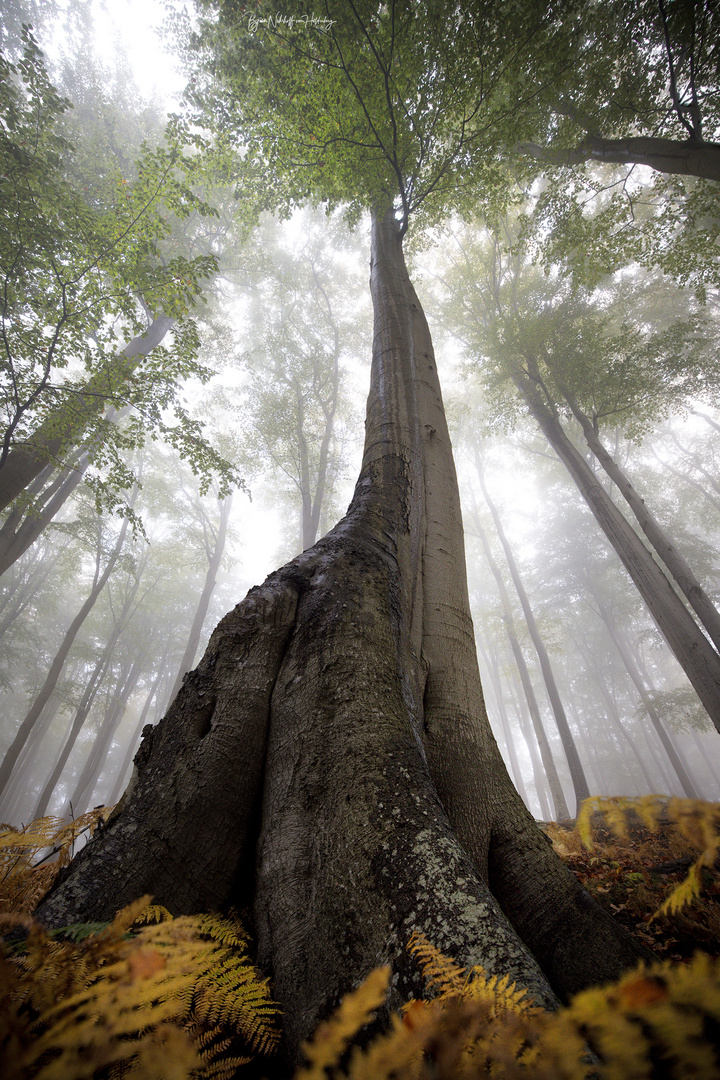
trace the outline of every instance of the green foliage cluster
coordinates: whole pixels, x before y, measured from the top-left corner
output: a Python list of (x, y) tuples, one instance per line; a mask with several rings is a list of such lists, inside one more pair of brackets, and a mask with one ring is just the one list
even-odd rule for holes
[[(128, 450), (160, 432), (208, 479), (219, 470), (228, 480), (232, 471), (203, 437), (202, 426), (190, 416), (179, 395), (179, 381), (192, 377), (206, 382), (212, 372), (198, 359), (199, 339), (190, 315), (217, 263), (212, 254), (191, 255), (171, 239), (178, 223), (194, 215), (214, 215), (214, 209), (196, 193), (200, 170), (202, 142), (178, 117), (170, 121), (163, 142), (142, 144), (137, 160), (128, 161), (120, 154), (89, 152), (78, 131), (71, 134), (67, 120), (70, 103), (56, 92), (33, 33), (25, 27), (23, 56), (14, 63), (0, 55), (0, 404), (3, 424), (0, 467), (14, 446), (31, 445), (37, 433), (71, 447), (84, 440), (92, 450), (97, 491), (102, 491), (102, 470), (116, 469), (115, 489), (128, 485), (128, 472), (123, 462)], [(174, 327), (165, 344), (143, 359), (123, 354), (122, 349), (160, 315)], [(118, 410), (132, 407), (124, 422), (119, 422)], [(97, 107), (111, 110), (110, 103), (98, 102)]]
[(522, 386), (539, 393), (551, 409), (572, 420), (575, 405), (587, 416), (597, 432), (607, 427), (622, 431), (629, 439), (640, 439), (660, 421), (701, 401), (716, 404), (720, 387), (714, 347), (715, 331), (712, 315), (697, 304), (692, 295), (661, 276), (627, 266), (596, 289), (564, 277), (557, 266), (545, 272), (532, 262), (532, 237), (540, 226), (530, 223), (533, 209), (529, 203), (519, 216), (502, 219), (493, 230), (483, 221), (454, 226), (451, 243), (444, 243), (441, 261), (442, 291), (437, 314), (461, 343), (466, 372), (481, 382), (495, 429), (511, 428), (526, 408)]

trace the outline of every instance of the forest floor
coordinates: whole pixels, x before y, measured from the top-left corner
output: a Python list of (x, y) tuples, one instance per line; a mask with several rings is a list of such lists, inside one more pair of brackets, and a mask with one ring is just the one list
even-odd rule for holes
[(544, 823), (542, 827), (551, 839), (554, 847), (584, 887), (632, 934), (661, 959), (687, 962), (698, 948), (714, 957), (720, 957), (720, 875), (717, 862), (714, 869), (702, 868), (702, 886), (700, 896), (674, 914), (657, 914), (659, 908), (676, 886), (683, 882), (699, 853), (672, 823), (663, 824), (654, 833), (638, 823), (629, 828), (627, 838), (618, 838), (609, 828), (597, 823), (593, 829), (593, 849), (589, 850), (572, 824)]

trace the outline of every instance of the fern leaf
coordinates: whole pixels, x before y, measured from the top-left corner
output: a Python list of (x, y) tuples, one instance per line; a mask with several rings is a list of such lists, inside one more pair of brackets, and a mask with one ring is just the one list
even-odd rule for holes
[(449, 958), (443, 954), (420, 932), (415, 931), (409, 940), (407, 948), (419, 966), (427, 983), (428, 991), (433, 997), (446, 996), (461, 993), (467, 980), (465, 970), (457, 965)]
[(336, 1066), (351, 1040), (372, 1017), (377, 1009), (385, 1002), (390, 974), (389, 966), (373, 970), (356, 990), (344, 997), (335, 1013), (319, 1026), (311, 1040), (303, 1044), (302, 1048), (309, 1064), (297, 1072), (294, 1080), (327, 1080), (326, 1069)]

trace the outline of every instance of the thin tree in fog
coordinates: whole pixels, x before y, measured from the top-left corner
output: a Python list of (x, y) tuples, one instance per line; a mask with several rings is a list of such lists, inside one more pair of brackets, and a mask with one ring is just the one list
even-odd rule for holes
[[(50, 464), (73, 468), (77, 447), (85, 442), (91, 460), (114, 461), (114, 471), (93, 477), (96, 491), (108, 490), (110, 503), (131, 481), (119, 450), (142, 443), (150, 430), (163, 430), (201, 471), (230, 474), (229, 467), (203, 438), (200, 426), (185, 414), (178, 397), (179, 380), (188, 376), (209, 377), (197, 358), (198, 341), (194, 324), (187, 318), (216, 262), (212, 254), (172, 250), (168, 240), (174, 223), (196, 212), (212, 214), (212, 208), (193, 191), (193, 182), (204, 161), (201, 154), (182, 152), (194, 140), (176, 124), (155, 146), (147, 143), (125, 158), (118, 148), (67, 123), (69, 104), (54, 88), (43, 57), (30, 31), (25, 30), (22, 63), (13, 65), (0, 54), (0, 114), (4, 119), (0, 149), (2, 184), (0, 219), (0, 269), (5, 285), (0, 309), (3, 361), (0, 373), (0, 508), (7, 508)], [(119, 430), (106, 413), (107, 404), (134, 404), (142, 414), (131, 412)], [(114, 106), (97, 90), (95, 129), (101, 131)], [(23, 546), (15, 532), (4, 536), (4, 563)], [(48, 514), (60, 495), (58, 490), (42, 493), (39, 513)], [(160, 356), (156, 350), (172, 326), (174, 332)], [(142, 364), (143, 379), (131, 378)]]
[(482, 526), (476, 504), (471, 503), (470, 515), (473, 525), (473, 530), (480, 541), (488, 565), (495, 579), (501, 602), (505, 630), (517, 667), (538, 745), (553, 804), (553, 820), (567, 820), (571, 817), (569, 811), (540, 712), (528, 667), (518, 637), (510, 601), (501, 571), (493, 555), (487, 535)]
[[(720, 657), (675, 591), (667, 576), (600, 482), (589, 463), (573, 442), (563, 423), (561, 394), (554, 393), (547, 374), (550, 363), (566, 372), (583, 363), (596, 374), (603, 360), (616, 376), (604, 372), (601, 384), (617, 402), (629, 386), (643, 381), (643, 393), (629, 399), (644, 405), (651, 394), (655, 409), (679, 400), (677, 385), (661, 397), (673, 380), (662, 379), (648, 392), (649, 357), (664, 359), (679, 379), (681, 359), (691, 374), (693, 351), (680, 357), (668, 347), (678, 334), (683, 342), (688, 332), (685, 322), (660, 335), (652, 351), (645, 341), (636, 341), (631, 364), (626, 363), (630, 349), (623, 346), (625, 327), (613, 339), (604, 320), (585, 305), (579, 305), (552, 279), (543, 279), (525, 263), (519, 248), (504, 250), (501, 241), (478, 228), (463, 235), (462, 256), (447, 275), (453, 293), (446, 306), (459, 325), (467, 358), (485, 377), (486, 386), (501, 409), (512, 410), (507, 391), (513, 387), (569, 473), (639, 591), (716, 727), (720, 730)], [(681, 385), (682, 393), (689, 393), (686, 379)], [(590, 365), (591, 353), (599, 363)]]
[(343, 426), (349, 409), (347, 379), (349, 362), (359, 354), (364, 340), (357, 273), (350, 273), (345, 262), (353, 247), (343, 223), (330, 221), (322, 212), (306, 209), (303, 216), (306, 229), (305, 241), (293, 250), (287, 242), (283, 243), (276, 224), (267, 220), (255, 239), (263, 272), (251, 293), (248, 323), (248, 346), (241, 359), (250, 377), (245, 387), (246, 447), (256, 460), (270, 466), (276, 481), (286, 478), (291, 503), (299, 508), (299, 525), (295, 551), (310, 548), (326, 526), (345, 458)]
[[(504, 698), (499, 668), (497, 641), (491, 653), (482, 638), (478, 638), (478, 652), (483, 661), (489, 677), (487, 681), (492, 686), (503, 739), (514, 785), (526, 805), (530, 807), (529, 798), (518, 757), (515, 736), (512, 730)], [(550, 821), (550, 808), (544, 793), (544, 784), (537, 792), (543, 818)], [(491, 720), (493, 709), (488, 709)], [(536, 787), (538, 778), (536, 775)]]
[(537, 655), (546, 689), (567, 761), (576, 800), (577, 809), (590, 793), (584, 772), (563, 706), (548, 653), (539, 630), (517, 563), (497, 509), (488, 491), (477, 440), (473, 440), (473, 461), (481, 492), (492, 517), (496, 532), (504, 553), (525, 619), (529, 635)]
[[(105, 529), (101, 518), (97, 522), (95, 564), (92, 585), (89, 594), (69, 626), (58, 649), (44, 683), (21, 723), (0, 767), (0, 798), (5, 789), (22, 748), (54, 690), (76, 637), (106, 584), (120, 555), (128, 529), (129, 519), (126, 515), (122, 520), (114, 545), (106, 555)], [(135, 493), (130, 495), (129, 504), (131, 510), (135, 497)], [(106, 560), (103, 567), (103, 555)]]
[[(46, 813), (54, 792), (68, 761), (85, 726), (92, 708), (113, 661), (119, 639), (126, 630), (137, 605), (136, 598), (149, 557), (149, 550), (146, 546), (138, 560), (133, 559), (133, 568), (125, 583), (118, 612), (113, 614), (112, 627), (89, 674), (61, 750), (52, 768), (33, 811), (33, 817), (40, 817)], [(143, 655), (139, 642), (135, 651), (137, 655)], [(96, 744), (100, 737), (98, 732)]]
[(216, 525), (205, 507), (198, 499), (193, 499), (193, 511), (198, 517), (201, 527), (204, 552), (207, 560), (207, 569), (190, 628), (187, 641), (176, 678), (170, 693), (171, 698), (175, 697), (187, 672), (193, 667), (200, 643), (202, 631), (216, 585), (218, 573), (225, 549), (229, 519), (232, 506), (232, 495), (218, 500), (218, 520)]

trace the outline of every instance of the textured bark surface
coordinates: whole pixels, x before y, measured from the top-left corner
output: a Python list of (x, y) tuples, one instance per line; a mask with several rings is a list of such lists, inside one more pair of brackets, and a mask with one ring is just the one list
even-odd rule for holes
[(695, 176), (720, 182), (720, 144), (690, 139), (685, 141), (646, 136), (617, 139), (608, 139), (589, 134), (576, 149), (557, 149), (528, 142), (519, 144), (517, 148), (519, 152), (533, 156), (548, 164), (565, 165), (578, 164), (590, 160), (611, 164), (642, 164), (664, 173)]
[(508, 972), (541, 1003), (614, 976), (638, 959), (639, 948), (588, 898), (538, 829), (509, 780), (485, 716), (467, 595), (462, 525), (451, 451), (427, 325), (404, 266), (400, 230), (390, 215), (374, 221), (371, 285), (375, 310), (373, 362), (362, 469), (348, 514), (327, 537), (269, 578), (220, 623), (198, 668), (187, 678), (172, 707), (136, 756), (137, 778), (106, 830), (90, 842), (39, 910), (40, 917), (54, 925), (104, 916), (145, 890), (176, 912), (212, 908), (253, 895), (260, 961), (272, 973), (283, 1010), (289, 1056), (350, 988), (380, 962), (393, 967), (391, 1006), (424, 987), (404, 948), (416, 928), (461, 964), (480, 963), (490, 972)]

